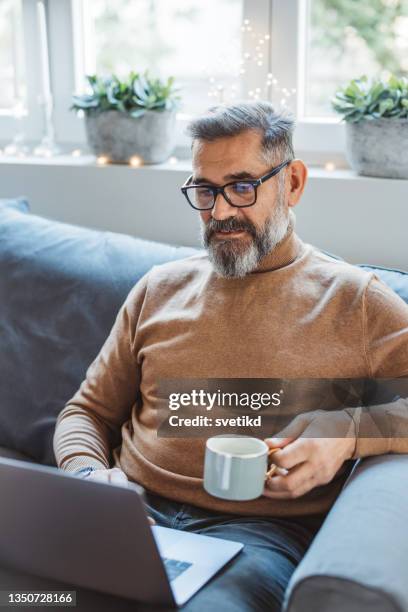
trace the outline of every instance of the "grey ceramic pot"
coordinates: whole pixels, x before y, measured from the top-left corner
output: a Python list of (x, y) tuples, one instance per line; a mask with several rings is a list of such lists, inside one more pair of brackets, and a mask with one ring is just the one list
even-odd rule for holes
[(128, 163), (133, 156), (139, 156), (147, 164), (160, 163), (166, 161), (174, 149), (176, 136), (176, 111), (147, 111), (143, 116), (134, 118), (127, 114), (116, 110), (86, 113), (85, 123), (88, 142), (91, 149), (98, 156), (104, 155), (108, 157), (110, 161), (117, 163)]
[(346, 123), (346, 156), (351, 166), (358, 174), (368, 176), (408, 179), (408, 119), (392, 118), (383, 118), (372, 120), (365, 120), (355, 123)]

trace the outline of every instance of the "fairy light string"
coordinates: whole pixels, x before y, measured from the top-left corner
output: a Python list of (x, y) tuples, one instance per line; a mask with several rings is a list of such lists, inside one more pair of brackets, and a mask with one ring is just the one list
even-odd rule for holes
[[(241, 49), (239, 61), (230, 60), (227, 53), (218, 60), (217, 67), (221, 77), (216, 76), (212, 67), (204, 66), (203, 71), (208, 81), (208, 97), (213, 99), (216, 103), (223, 104), (232, 103), (242, 91), (242, 97), (255, 100), (275, 98), (281, 106), (287, 106), (290, 99), (296, 92), (295, 88), (289, 89), (285, 87), (280, 87), (278, 80), (272, 72), (268, 72), (265, 78), (265, 71), (264, 67), (268, 60), (268, 52), (270, 35), (257, 32), (253, 27), (249, 19), (245, 19), (240, 28), (243, 35), (241, 40), (243, 51)], [(245, 91), (241, 84), (242, 78), (246, 74), (251, 74), (251, 81), (256, 84)], [(230, 48), (231, 55), (238, 55), (236, 46), (231, 41)]]

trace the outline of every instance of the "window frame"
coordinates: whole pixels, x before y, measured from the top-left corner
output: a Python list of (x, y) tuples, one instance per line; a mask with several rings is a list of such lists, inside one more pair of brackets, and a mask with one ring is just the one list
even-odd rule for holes
[[(38, 103), (38, 97), (41, 92), (41, 86), (38, 77), (40, 72), (37, 68), (40, 64), (39, 46), (37, 39), (37, 23), (36, 2), (32, 0), (22, 0), (22, 20), (24, 47), (23, 51), (25, 70), (25, 76), (27, 91), (27, 96), (25, 108), (27, 114), (21, 121), (21, 125), (27, 141), (35, 141), (41, 139), (43, 115), (42, 109)], [(16, 134), (16, 121), (12, 109), (0, 109), (0, 128), (1, 140), (5, 143), (11, 141)]]
[[(289, 107), (297, 114), (294, 142), (297, 153), (310, 163), (323, 164), (329, 159), (334, 160), (340, 165), (344, 164), (345, 126), (335, 119), (308, 119), (301, 115), (302, 101), (300, 94), (305, 73), (305, 35), (307, 0), (243, 0), (243, 19), (248, 19), (255, 31), (263, 32), (268, 31), (270, 36), (265, 53), (264, 65), (259, 72), (264, 79), (270, 71), (277, 79), (279, 88), (297, 89)], [(50, 67), (54, 106), (54, 125), (57, 142), (65, 149), (82, 148), (86, 146), (85, 122), (77, 117), (76, 113), (69, 110), (72, 92), (78, 91), (78, 75), (84, 66), (84, 45), (79, 32), (81, 15), (80, 0), (60, 0), (56, 2), (45, 0), (49, 27), (49, 37)], [(36, 0), (23, 0), (23, 14), (27, 89), (28, 95), (27, 105), (28, 115), (24, 120), (26, 137), (29, 141), (39, 140), (42, 134), (43, 114), (37, 100), (41, 92), (40, 63), (36, 9)], [(184, 131), (191, 116), (179, 112), (177, 122), (178, 136), (176, 154), (180, 156), (189, 156), (190, 142)], [(12, 138), (15, 133), (15, 119), (10, 115), (0, 114), (0, 127), (2, 139)], [(242, 77), (244, 92), (255, 88), (254, 77), (249, 71)], [(270, 100), (279, 106), (280, 96), (272, 93)], [(244, 43), (243, 53), (247, 50)]]
[(288, 3), (284, 0), (271, 0), (272, 6), (272, 22), (271, 37), (272, 41), (271, 58), (271, 71), (282, 86), (289, 89), (296, 88), (296, 93), (293, 100), (293, 109), (297, 117), (294, 143), (296, 150), (318, 163), (322, 164), (336, 156), (338, 160), (344, 160), (345, 138), (345, 125), (336, 118), (309, 118), (304, 115), (304, 99), (301, 94), (305, 89), (306, 66), (307, 58), (306, 33), (308, 4), (309, 0), (292, 0)]

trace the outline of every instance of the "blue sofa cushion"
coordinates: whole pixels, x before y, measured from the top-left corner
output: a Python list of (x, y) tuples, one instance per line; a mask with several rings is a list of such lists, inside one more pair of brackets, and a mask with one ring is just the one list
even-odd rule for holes
[(0, 445), (23, 453), (41, 463), (56, 465), (51, 442), (57, 415), (79, 386), (90, 363), (94, 359), (109, 333), (119, 309), (133, 285), (154, 265), (191, 255), (195, 250), (137, 239), (123, 234), (93, 230), (52, 220), (29, 213), (29, 205), (25, 199), (0, 200), (0, 381), (1, 396), (0, 417)]

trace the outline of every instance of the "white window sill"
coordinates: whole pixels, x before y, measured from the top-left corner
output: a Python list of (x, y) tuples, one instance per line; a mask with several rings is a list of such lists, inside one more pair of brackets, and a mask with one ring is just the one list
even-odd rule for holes
[[(0, 164), (5, 166), (9, 165), (26, 166), (41, 166), (42, 168), (61, 167), (72, 168), (79, 167), (93, 169), (97, 169), (101, 171), (115, 173), (127, 173), (169, 171), (185, 174), (191, 173), (191, 159), (180, 159), (173, 157), (167, 162), (159, 164), (143, 165), (136, 167), (125, 164), (100, 164), (94, 155), (88, 155), (74, 156), (70, 154), (65, 154), (52, 157), (39, 157), (28, 155), (23, 157), (0, 155)], [(407, 183), (407, 180), (397, 179), (387, 179), (376, 177), (361, 176), (352, 170), (345, 168), (335, 168), (330, 170), (320, 166), (308, 165), (310, 179), (315, 179), (328, 180), (332, 179), (339, 180), (346, 180), (358, 182), (369, 182), (394, 183), (398, 182)]]

